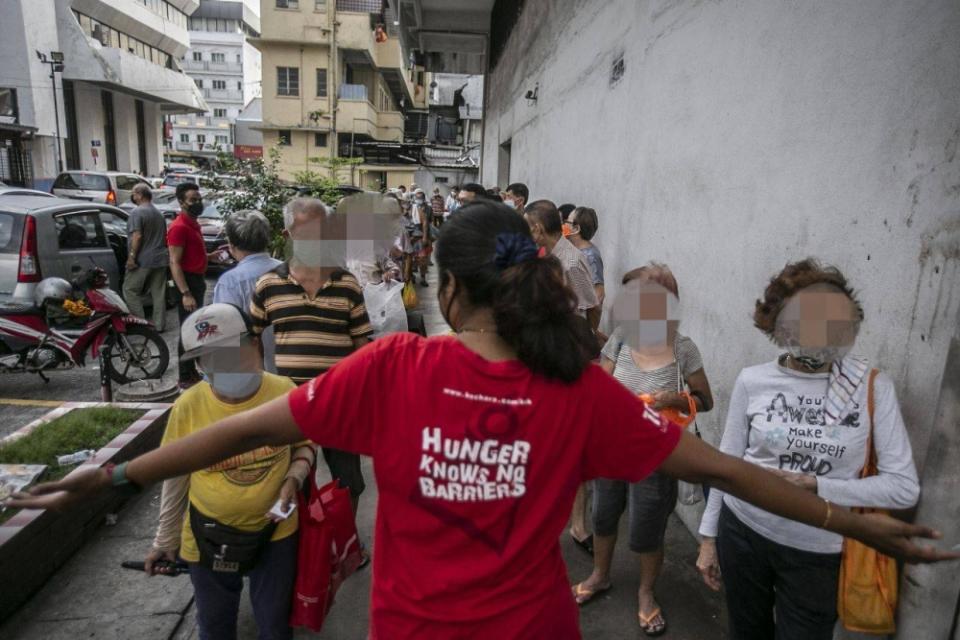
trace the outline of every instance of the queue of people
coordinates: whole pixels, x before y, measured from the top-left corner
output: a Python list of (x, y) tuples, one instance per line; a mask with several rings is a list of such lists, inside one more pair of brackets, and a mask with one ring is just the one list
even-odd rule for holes
[[(175, 402), (162, 447), (119, 466), (82, 472), (13, 497), (11, 507), (48, 508), (89, 500), (99, 493), (164, 481), (159, 527), (146, 570), (162, 573), (156, 562), (179, 557), (188, 562), (197, 597), (200, 638), (234, 638), (243, 574), (248, 575), (261, 638), (289, 638), (286, 621), (296, 564), (296, 516), (268, 518), (271, 503), (289, 506), (316, 465), (319, 446), (333, 476), (350, 489), (355, 508), (365, 485), (358, 456), (372, 456), (379, 484), (370, 615), (370, 638), (579, 638), (578, 609), (611, 587), (610, 571), (620, 517), (628, 513), (628, 547), (639, 556), (638, 624), (648, 637), (665, 634), (669, 620), (655, 597), (667, 520), (677, 501), (677, 479), (710, 486), (697, 566), (709, 588), (727, 588), (731, 638), (830, 638), (837, 618), (836, 591), (843, 538), (856, 539), (908, 562), (934, 562), (958, 557), (913, 542), (935, 532), (885, 516), (857, 514), (850, 507), (907, 508), (916, 502), (920, 486), (892, 381), (865, 359), (851, 354), (864, 314), (842, 272), (809, 259), (789, 264), (772, 279), (755, 306), (754, 324), (784, 352), (776, 360), (742, 370), (733, 387), (723, 440), (717, 450), (666, 416), (706, 413), (715, 405), (704, 361), (694, 340), (680, 332), (679, 285), (669, 266), (653, 261), (622, 274), (607, 337), (600, 330), (605, 289), (596, 210), (531, 199), (527, 186), (517, 182), (500, 191), (469, 184), (427, 200), (422, 190), (397, 189), (405, 222), (398, 243), (405, 258), (402, 277), (411, 280), (437, 261), (439, 309), (454, 334), (428, 338), (402, 332), (373, 340), (361, 287), (328, 242), (329, 209), (317, 200), (294, 199), (284, 211), (284, 231), (293, 251), (285, 263), (268, 258), (263, 216), (246, 212), (227, 223), (230, 250), (240, 263), (217, 284), (214, 304), (198, 309), (203, 293), (194, 276), (207, 255), (191, 236), (200, 194), (184, 184), (178, 230), (167, 238), (171, 270), (181, 293), (181, 371), (204, 376)], [(570, 586), (558, 544), (564, 530), (594, 556), (593, 573)], [(248, 553), (233, 572), (217, 566), (218, 526), (241, 540)], [(263, 372), (262, 333), (272, 328), (277, 375)], [(877, 475), (860, 478), (864, 460), (876, 458)], [(432, 232), (439, 207), (445, 220)]]

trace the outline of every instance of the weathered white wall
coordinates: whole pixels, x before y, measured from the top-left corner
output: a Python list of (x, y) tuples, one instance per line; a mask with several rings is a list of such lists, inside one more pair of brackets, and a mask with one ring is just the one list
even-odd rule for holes
[[(601, 217), (597, 242), (604, 255), (609, 294), (623, 272), (654, 258), (670, 264), (679, 280), (684, 316), (682, 330), (698, 342), (719, 404), (701, 423), (708, 439), (717, 442), (735, 375), (742, 367), (772, 358), (777, 352), (751, 324), (752, 306), (768, 279), (788, 261), (811, 255), (839, 266), (860, 291), (867, 316), (857, 348), (894, 377), (919, 465), (924, 459), (947, 348), (960, 304), (960, 31), (960, 4), (954, 0), (848, 0), (832, 3), (800, 3), (766, 0), (736, 2), (528, 0), (502, 57), (488, 79), (483, 162), (483, 184), (498, 180), (499, 144), (512, 141), (509, 181), (526, 181), (533, 196), (593, 206)], [(616, 86), (609, 85), (611, 62), (622, 53), (626, 74)], [(532, 105), (522, 96), (538, 82), (540, 98)]]

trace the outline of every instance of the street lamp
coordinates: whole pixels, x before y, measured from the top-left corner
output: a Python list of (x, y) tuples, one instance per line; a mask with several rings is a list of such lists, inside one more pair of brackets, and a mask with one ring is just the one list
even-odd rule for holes
[(51, 69), (50, 77), (52, 82), (53, 98), (55, 113), (56, 143), (56, 153), (58, 168), (58, 173), (63, 173), (63, 166), (61, 150), (61, 136), (59, 122), (59, 112), (56, 87), (56, 72), (63, 72), (64, 68), (64, 56), (62, 52), (58, 51), (52, 51), (49, 55), (49, 60), (46, 54), (36, 51), (38, 57), (42, 64), (50, 65)]

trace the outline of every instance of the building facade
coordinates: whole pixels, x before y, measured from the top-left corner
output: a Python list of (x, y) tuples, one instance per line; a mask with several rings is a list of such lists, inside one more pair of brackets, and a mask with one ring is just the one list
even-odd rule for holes
[(185, 114), (172, 118), (172, 136), (167, 145), (179, 157), (188, 156), (205, 163), (215, 157), (218, 152), (233, 154), (236, 134), (235, 127), (237, 119), (252, 99), (260, 97), (261, 67), (261, 54), (246, 40), (260, 35), (259, 0), (200, 0), (200, 7), (188, 18), (191, 46), (179, 64), (191, 76), (207, 102), (209, 109), (205, 114)]
[[(5, 62), (0, 69), (0, 109), (0, 180), (48, 190), (57, 174), (63, 169), (116, 170), (158, 174), (162, 165), (165, 114), (201, 113), (207, 110), (202, 94), (177, 64), (189, 46), (188, 17), (198, 6), (197, 0), (6, 0), (0, 22), (0, 58)], [(40, 58), (41, 53), (53, 64), (45, 64)]]
[(409, 65), (401, 52), (389, 3), (382, 0), (263, 0), (261, 7), (262, 36), (252, 41), (262, 54), (263, 72), (262, 134), (264, 150), (276, 146), (280, 151), (282, 177), (292, 180), (298, 172), (328, 173), (336, 158), (354, 158), (359, 162), (339, 171), (339, 180), (376, 190), (413, 182), (418, 161), (403, 144), (409, 140), (407, 114), (417, 109), (427, 113), (426, 77), (422, 67)]
[(434, 73), (429, 88), (429, 107), (427, 141), (420, 153), (421, 166), (416, 175), (416, 184), (429, 193), (438, 187), (445, 196), (450, 187), (478, 181), (479, 177), (482, 125), (483, 75)]

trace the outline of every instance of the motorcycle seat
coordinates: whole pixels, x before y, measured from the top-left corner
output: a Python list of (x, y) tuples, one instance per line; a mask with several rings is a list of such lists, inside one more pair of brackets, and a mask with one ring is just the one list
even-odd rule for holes
[(5, 315), (9, 316), (14, 315), (38, 315), (42, 313), (41, 309), (35, 306), (30, 302), (4, 301), (6, 302), (0, 302), (0, 316)]

